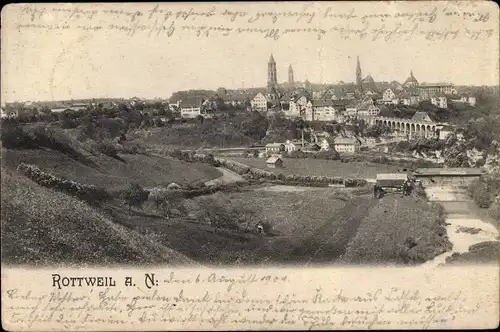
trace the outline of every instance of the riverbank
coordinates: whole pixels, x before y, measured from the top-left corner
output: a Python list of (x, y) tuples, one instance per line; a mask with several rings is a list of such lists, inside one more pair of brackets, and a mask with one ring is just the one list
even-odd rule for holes
[(451, 250), (438, 256), (434, 259), (425, 263), (424, 266), (437, 266), (458, 263), (466, 264), (498, 262), (499, 257), (498, 253), (500, 249), (499, 232), (496, 226), (481, 213), (475, 203), (464, 194), (457, 191), (452, 193), (441, 190), (428, 190), (431, 194), (431, 200), (436, 202), (443, 206), (447, 214), (446, 224), (445, 228), (449, 239), (453, 246)]

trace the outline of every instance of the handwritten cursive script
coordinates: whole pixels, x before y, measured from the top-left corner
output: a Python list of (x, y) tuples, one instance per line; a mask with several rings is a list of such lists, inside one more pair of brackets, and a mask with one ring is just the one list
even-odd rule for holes
[[(452, 39), (487, 40), (495, 36), (492, 25), (489, 11), (479, 7), (467, 6), (452, 8), (430, 4), (426, 5), (399, 7), (395, 5), (383, 9), (370, 10), (369, 6), (337, 6), (313, 4), (290, 4), (282, 10), (276, 10), (275, 6), (263, 10), (258, 7), (217, 4), (184, 7), (179, 4), (152, 4), (134, 7), (112, 6), (101, 7), (97, 5), (50, 5), (42, 6), (33, 4), (24, 6), (17, 12), (16, 29), (22, 32), (30, 30), (75, 30), (90, 33), (118, 33), (129, 37), (138, 36), (169, 38), (175, 37), (212, 38), (248, 35), (273, 40), (279, 40), (298, 35), (310, 35), (319, 40), (330, 37), (351, 40), (394, 42), (406, 42), (417, 40), (436, 42)], [(415, 10), (407, 10), (414, 6)]]
[[(49, 326), (61, 326), (68, 329), (101, 329), (111, 327), (140, 329), (167, 324), (174, 327), (183, 324), (219, 329), (226, 328), (285, 328), (312, 329), (321, 328), (378, 329), (399, 327), (416, 329), (446, 326), (458, 319), (474, 319), (484, 308), (481, 302), (468, 300), (460, 290), (446, 291), (430, 294), (418, 287), (380, 287), (356, 291), (344, 287), (324, 286), (303, 289), (291, 286), (293, 282), (288, 275), (282, 274), (201, 272), (196, 274), (171, 272), (164, 274), (153, 274), (155, 280), (149, 287), (141, 284), (131, 287), (88, 287), (83, 282), (82, 287), (62, 289), (55, 287), (49, 292), (10, 288), (5, 291), (5, 321), (16, 326), (27, 328)], [(63, 280), (63, 275), (53, 274), (51, 279)], [(82, 279), (72, 277), (77, 287)], [(119, 278), (113, 277), (118, 284)]]

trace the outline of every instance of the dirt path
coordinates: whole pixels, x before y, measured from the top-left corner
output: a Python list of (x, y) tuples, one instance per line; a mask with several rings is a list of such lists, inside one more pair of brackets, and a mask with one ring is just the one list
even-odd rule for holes
[(223, 175), (215, 179), (205, 182), (205, 185), (209, 186), (212, 185), (228, 184), (231, 183), (245, 181), (243, 177), (238, 174), (227, 169), (222, 167), (217, 167), (217, 168)]
[(301, 192), (309, 190), (312, 190), (325, 189), (325, 187), (311, 187), (301, 186), (281, 185), (271, 185), (267, 186), (254, 189), (255, 191), (259, 191), (280, 192)]
[[(498, 241), (498, 231), (494, 225), (481, 216), (475, 203), (468, 198), (465, 193), (455, 190), (450, 190), (435, 188), (427, 190), (430, 200), (440, 203), (445, 209), (448, 215), (446, 228), (448, 237), (453, 246), (452, 250), (438, 256), (432, 260), (425, 263), (424, 266), (438, 266), (445, 263), (447, 258), (456, 253), (464, 253), (469, 251), (469, 247), (475, 244), (490, 241)], [(464, 232), (465, 227), (474, 230), (471, 232)]]

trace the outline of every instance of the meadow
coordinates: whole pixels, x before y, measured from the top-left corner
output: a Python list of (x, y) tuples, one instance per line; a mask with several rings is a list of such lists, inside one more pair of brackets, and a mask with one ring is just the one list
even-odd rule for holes
[(266, 158), (243, 158), (231, 157), (230, 159), (247, 165), (253, 167), (260, 168), (278, 174), (290, 175), (295, 174), (299, 175), (322, 176), (326, 176), (348, 178), (368, 178), (375, 179), (377, 173), (387, 173), (396, 172), (403, 168), (396, 166), (379, 164), (364, 162), (354, 162), (344, 163), (338, 160), (305, 159), (283, 158), (284, 163), (282, 168), (269, 168), (266, 164)]
[(88, 157), (89, 163), (83, 163), (57, 151), (49, 150), (12, 150), (2, 149), (1, 153), (2, 159), (2, 166), (14, 169), (22, 162), (36, 165), (45, 171), (57, 176), (89, 185), (94, 185), (110, 191), (116, 191), (126, 189), (131, 182), (136, 182), (145, 187), (165, 186), (173, 182), (180, 183), (194, 183), (207, 181), (223, 176), (220, 171), (209, 165), (198, 163), (189, 163), (164, 157), (135, 154), (120, 154), (121, 161), (102, 154)]

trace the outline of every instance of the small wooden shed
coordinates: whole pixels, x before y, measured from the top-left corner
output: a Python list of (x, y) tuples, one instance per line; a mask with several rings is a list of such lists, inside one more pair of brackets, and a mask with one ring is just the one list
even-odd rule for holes
[(284, 167), (283, 166), (283, 161), (280, 157), (274, 156), (271, 157), (266, 160), (267, 167), (272, 168)]

